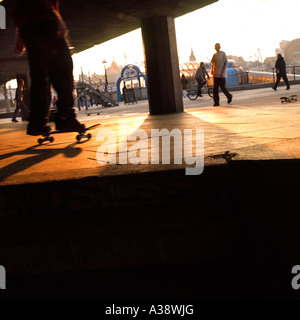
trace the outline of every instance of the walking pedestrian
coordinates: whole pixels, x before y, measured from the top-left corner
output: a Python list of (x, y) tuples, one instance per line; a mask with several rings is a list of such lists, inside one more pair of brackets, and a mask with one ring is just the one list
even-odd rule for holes
[(184, 98), (187, 97), (187, 85), (188, 81), (185, 76), (186, 75), (182, 74), (181, 79), (182, 93)]
[(18, 122), (18, 120), (16, 118), (20, 110), (21, 110), (21, 114), (22, 120), (23, 121), (27, 120), (26, 106), (24, 104), (23, 100), (24, 90), (25, 92), (24, 85), (24, 81), (23, 79), (19, 79), (18, 82), (18, 86), (17, 86), (15, 99), (16, 103), (16, 107), (13, 114), (12, 119), (13, 122)]
[(227, 102), (231, 104), (232, 98), (232, 96), (228, 91), (225, 86), (225, 80), (227, 69), (227, 63), (228, 61), (225, 52), (221, 51), (221, 45), (218, 43), (216, 43), (215, 46), (216, 53), (213, 56), (211, 61), (212, 65), (211, 74), (213, 75), (214, 79), (214, 84), (213, 93), (214, 105), (212, 106), (219, 106), (219, 100), (220, 102), (219, 93), (219, 87), (220, 87), (222, 91), (227, 98)]
[(289, 90), (290, 88), (290, 87), (286, 72), (286, 66), (285, 61), (281, 54), (278, 54), (277, 57), (276, 64), (275, 62), (276, 76), (276, 82), (272, 89), (276, 91), (277, 89), (277, 87), (281, 79), (282, 77), (287, 87), (286, 90)]

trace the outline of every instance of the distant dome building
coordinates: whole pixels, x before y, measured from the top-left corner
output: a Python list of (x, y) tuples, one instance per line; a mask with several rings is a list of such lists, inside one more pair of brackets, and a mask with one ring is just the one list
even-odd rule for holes
[(277, 52), (275, 53), (282, 53), (285, 59), (287, 64), (292, 65), (299, 65), (300, 63), (300, 38), (298, 38), (291, 41), (282, 41), (280, 44), (280, 49), (275, 51)]
[(300, 38), (298, 38), (296, 39), (291, 41), (287, 43), (283, 50), (284, 50), (284, 54), (286, 61), (290, 64), (299, 64), (300, 62)]

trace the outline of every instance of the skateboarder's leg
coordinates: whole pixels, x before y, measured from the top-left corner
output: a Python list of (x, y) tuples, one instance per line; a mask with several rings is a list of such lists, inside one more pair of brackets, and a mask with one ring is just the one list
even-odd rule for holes
[(51, 82), (58, 95), (57, 105), (58, 111), (55, 115), (56, 129), (64, 131), (84, 131), (84, 125), (80, 124), (76, 119), (76, 115), (73, 107), (74, 103), (73, 92), (74, 87), (73, 84), (74, 83), (73, 76), (73, 62), (70, 54), (69, 49), (64, 39), (60, 38), (62, 39), (57, 39), (55, 46), (55, 52), (51, 55), (51, 59), (49, 65), (49, 73)]
[(31, 98), (29, 121), (27, 132), (28, 134), (35, 135), (43, 134), (50, 131), (50, 127), (46, 125), (48, 118), (49, 107), (50, 107), (49, 101), (50, 87), (47, 69), (47, 63), (49, 56), (49, 52), (51, 49), (51, 41), (52, 35), (55, 31), (55, 24), (48, 21), (42, 21), (27, 26), (21, 30), (21, 36), (26, 46), (29, 60), (31, 82), (30, 93), (30, 100)]
[(50, 80), (53, 85), (53, 88), (56, 90), (58, 97), (57, 103), (58, 113), (64, 116), (67, 115), (72, 115), (75, 117), (73, 106), (74, 102), (73, 95), (73, 64), (69, 49), (64, 39), (60, 38), (56, 40), (55, 48), (55, 52), (52, 53), (50, 62), (49, 63), (49, 70)]

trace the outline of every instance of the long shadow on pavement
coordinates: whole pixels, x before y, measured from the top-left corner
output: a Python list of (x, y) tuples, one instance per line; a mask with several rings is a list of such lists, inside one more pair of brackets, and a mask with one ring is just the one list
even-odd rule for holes
[(48, 149), (37, 149), (38, 145), (33, 146), (20, 151), (12, 152), (0, 155), (0, 161), (12, 157), (17, 156), (28, 155), (32, 155), (32, 157), (21, 159), (18, 160), (5, 166), (0, 169), (0, 182), (13, 175), (19, 172), (21, 172), (37, 164), (61, 154), (68, 158), (72, 158), (78, 156), (82, 152), (82, 148), (73, 148), (78, 143), (73, 143), (64, 148)]

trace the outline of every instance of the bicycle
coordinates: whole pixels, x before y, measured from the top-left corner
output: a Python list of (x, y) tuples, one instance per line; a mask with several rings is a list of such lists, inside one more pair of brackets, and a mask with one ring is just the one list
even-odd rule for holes
[[(198, 83), (194, 85), (196, 88), (197, 89), (192, 89), (188, 91), (187, 96), (190, 100), (195, 100), (197, 99), (199, 95), (198, 94)], [(207, 80), (205, 84), (202, 88), (202, 93), (207, 93), (212, 99), (213, 97), (213, 87), (209, 86)]]

